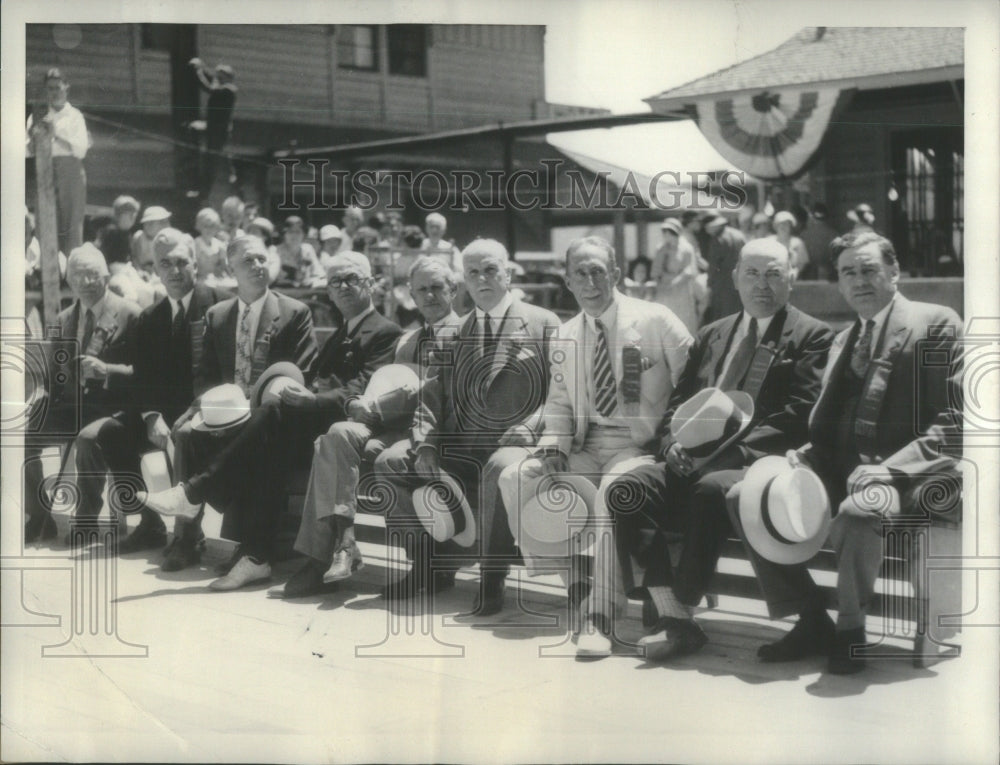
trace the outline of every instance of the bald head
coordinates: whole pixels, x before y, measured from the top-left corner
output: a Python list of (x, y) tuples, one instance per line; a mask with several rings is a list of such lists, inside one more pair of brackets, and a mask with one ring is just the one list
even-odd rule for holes
[(747, 242), (740, 251), (740, 260), (749, 256), (765, 256), (771, 258), (783, 259), (790, 263), (790, 252), (787, 247), (774, 237), (764, 237)]

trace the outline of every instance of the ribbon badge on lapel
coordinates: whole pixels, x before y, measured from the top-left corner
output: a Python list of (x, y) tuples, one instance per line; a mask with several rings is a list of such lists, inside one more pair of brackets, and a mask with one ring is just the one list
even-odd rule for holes
[[(637, 416), (639, 412), (639, 407), (641, 387), (641, 375), (644, 370), (641, 346), (641, 336), (634, 323), (624, 333), (624, 344), (621, 351), (622, 359), (622, 378), (620, 387), (625, 416)], [(647, 358), (645, 363), (650, 363)]]
[(275, 328), (274, 326), (278, 320), (276, 316), (272, 323), (256, 341), (253, 353), (251, 367), (251, 381), (256, 381), (268, 366), (271, 338)]

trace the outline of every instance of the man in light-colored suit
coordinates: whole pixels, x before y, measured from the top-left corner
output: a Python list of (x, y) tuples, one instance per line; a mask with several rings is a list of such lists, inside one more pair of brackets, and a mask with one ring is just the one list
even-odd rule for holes
[(441, 360), (435, 358), (422, 385), (410, 439), (392, 445), (375, 460), (375, 473), (391, 485), (397, 501), (385, 520), (390, 530), (408, 525), (415, 516), (411, 493), (446, 472), (460, 483), (471, 505), (478, 506), (478, 549), (462, 547), (451, 539), (435, 544), (431, 555), (418, 538), (413, 538), (412, 571), (386, 589), (387, 598), (409, 599), (425, 589), (433, 595), (454, 585), (455, 573), (464, 560), (479, 559), (482, 572), (495, 571), (501, 586), (515, 551), (497, 499), (496, 481), (503, 468), (523, 458), (526, 448), (535, 444), (549, 378), (548, 339), (559, 324), (554, 313), (513, 299), (510, 290), (510, 267), (508, 250), (496, 240), (476, 239), (462, 251), (465, 283), (475, 305)]
[[(411, 422), (386, 422), (357, 396), (347, 403), (349, 419), (332, 425), (328, 432), (316, 439), (308, 487), (295, 549), (307, 557), (306, 563), (284, 586), (281, 595), (286, 598), (306, 597), (321, 590), (324, 582), (349, 578), (363, 563), (355, 540), (353, 524), (357, 506), (356, 492), (362, 466), (371, 463), (388, 446), (405, 438)], [(425, 323), (401, 336), (396, 347), (394, 363), (413, 366), (420, 375), (424, 372), (430, 350), (447, 345), (459, 330), (460, 318), (452, 309), (457, 287), (457, 277), (449, 267), (438, 260), (422, 256), (412, 266), (409, 275), (410, 291)]]
[[(827, 615), (825, 597), (810, 576), (806, 564), (782, 565), (767, 560), (745, 544), (773, 619), (798, 613), (797, 625), (778, 641), (759, 647), (758, 656), (765, 662), (791, 661), (815, 654), (827, 655), (829, 672), (847, 675), (864, 669), (865, 660), (851, 651), (866, 644), (865, 619), (883, 557), (883, 528), (901, 520), (926, 520), (939, 514), (955, 521), (962, 511), (958, 495), (962, 486), (954, 450), (961, 447), (961, 320), (951, 308), (908, 300), (898, 292), (899, 266), (892, 243), (870, 230), (841, 237), (831, 245), (840, 291), (859, 318), (834, 339), (818, 400), (809, 418), (809, 444), (788, 454), (789, 462), (813, 468), (824, 482), (835, 515), (828, 538), (838, 560), (836, 627)], [(730, 494), (730, 512), (739, 531), (738, 487)]]
[[(532, 520), (518, 515), (538, 489), (543, 476), (579, 472), (598, 486), (591, 522), (598, 527), (609, 519), (605, 496), (607, 485), (618, 475), (653, 459), (651, 445), (672, 391), (686, 363), (692, 337), (682, 322), (665, 306), (628, 297), (615, 288), (621, 277), (611, 245), (597, 236), (572, 241), (567, 252), (567, 282), (583, 311), (560, 327), (550, 389), (544, 409), (544, 432), (532, 457), (503, 471), (498, 485), (514, 531)], [(611, 648), (607, 579), (615, 564), (609, 545), (596, 544), (593, 588), (584, 580), (569, 582), (571, 604), (578, 605), (589, 594), (590, 614), (595, 627), (579, 635), (578, 655), (607, 655)], [(545, 557), (528, 535), (522, 533), (517, 541), (526, 559)], [(583, 530), (573, 540), (577, 552), (586, 553)]]

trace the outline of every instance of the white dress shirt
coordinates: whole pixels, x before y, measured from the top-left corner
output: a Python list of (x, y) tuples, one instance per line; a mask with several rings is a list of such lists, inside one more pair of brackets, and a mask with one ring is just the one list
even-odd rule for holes
[(251, 339), (251, 351), (255, 341), (261, 313), (265, 301), (270, 291), (265, 290), (264, 294), (252, 303), (248, 304), (244, 303), (241, 298), (238, 301), (239, 311), (236, 324), (236, 342), (239, 342), (239, 329), (245, 311), (249, 311), (249, 335)]
[[(490, 309), (488, 313), (490, 318), (492, 333), (495, 341), (501, 329), (504, 318), (512, 303), (513, 299), (509, 291), (508, 291), (497, 305)], [(481, 333), (483, 332), (485, 318), (487, 313), (476, 306), (477, 331)]]
[[(89, 147), (89, 140), (85, 120), (81, 112), (67, 102), (60, 111), (50, 107), (44, 121), (50, 122), (52, 126), (52, 157), (58, 157), (72, 156), (82, 160), (85, 156)], [(30, 134), (33, 123), (33, 115), (28, 118), (27, 125), (28, 135), (27, 144), (28, 156), (33, 156), (32, 145)]]
[[(749, 331), (750, 322), (752, 318), (746, 311), (743, 311), (734, 336), (728, 350), (724, 365), (718, 376), (718, 380), (723, 380), (735, 354), (740, 344), (747, 335)], [(761, 340), (775, 315), (769, 317), (757, 319), (757, 345), (759, 346)]]
[[(878, 312), (872, 319), (874, 322), (870, 347), (869, 361), (875, 352), (889, 313), (896, 299), (897, 292), (885, 307)], [(859, 316), (858, 319), (862, 324), (858, 337), (864, 332), (864, 326), (866, 321)]]

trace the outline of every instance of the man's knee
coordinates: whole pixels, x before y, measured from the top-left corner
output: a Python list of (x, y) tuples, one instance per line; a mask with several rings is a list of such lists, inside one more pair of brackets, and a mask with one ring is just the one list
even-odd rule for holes
[(868, 547), (877, 544), (881, 544), (880, 524), (877, 518), (840, 512), (834, 517), (831, 524), (828, 540), (830, 545), (837, 554), (846, 549), (862, 546)]
[(380, 453), (374, 462), (373, 469), (375, 473), (388, 476), (405, 474), (410, 471), (411, 464), (409, 442), (397, 442)]

